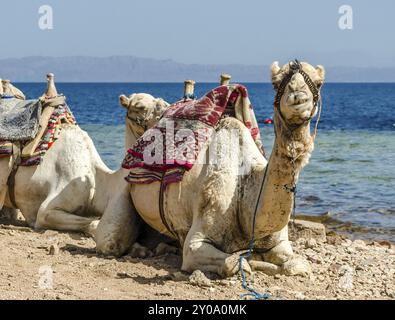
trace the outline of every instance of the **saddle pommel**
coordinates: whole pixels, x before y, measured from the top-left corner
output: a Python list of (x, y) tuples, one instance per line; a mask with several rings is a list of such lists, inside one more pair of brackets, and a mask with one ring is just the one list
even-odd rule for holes
[(222, 85), (228, 85), (230, 81), (231, 77), (231, 75), (227, 74), (221, 74), (221, 78), (220, 83)]
[(48, 99), (54, 98), (58, 96), (58, 92), (57, 91), (54, 80), (54, 75), (53, 73), (49, 73), (48, 75), (47, 73), (47, 90), (45, 94), (45, 98)]
[(184, 83), (184, 99), (194, 99), (194, 89), (195, 81), (193, 80), (185, 80)]

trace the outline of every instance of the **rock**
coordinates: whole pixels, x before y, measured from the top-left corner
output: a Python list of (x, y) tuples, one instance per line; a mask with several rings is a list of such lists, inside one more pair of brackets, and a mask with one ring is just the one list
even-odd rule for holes
[(292, 221), (289, 222), (289, 238), (291, 241), (295, 241), (300, 238), (304, 238), (308, 239), (312, 238), (319, 242), (326, 242), (326, 230), (324, 225), (320, 223), (303, 220), (296, 219), (294, 222)]
[(358, 240), (353, 241), (352, 245), (355, 247), (366, 247), (366, 243), (362, 240), (356, 239)]
[(177, 281), (186, 281), (188, 279), (188, 275), (182, 272), (179, 271), (172, 273), (170, 276), (172, 280)]
[(132, 257), (137, 258), (147, 258), (152, 256), (153, 255), (152, 251), (136, 242), (137, 243), (134, 243), (129, 251), (129, 255)]
[(298, 256), (293, 257), (283, 264), (281, 272), (286, 275), (291, 276), (298, 275), (305, 276), (311, 273), (312, 270), (310, 265), (308, 261), (302, 257)]
[(350, 266), (346, 264), (347, 265), (343, 265), (339, 270), (339, 274), (342, 276), (339, 278), (338, 287), (341, 289), (346, 290), (350, 290), (354, 288), (353, 282), (354, 274), (354, 269)]
[(309, 238), (311, 239), (307, 239), (305, 242), (305, 248), (312, 248), (316, 247), (317, 243), (317, 241), (313, 238)]
[(117, 274), (117, 278), (123, 279), (132, 278), (134, 277), (126, 272), (120, 272), (118, 273)]
[(211, 285), (211, 280), (208, 279), (203, 272), (199, 270), (195, 270), (190, 276), (189, 279), (189, 283), (196, 286), (203, 287), (210, 287)]
[(60, 251), (59, 246), (56, 244), (52, 244), (49, 248), (49, 255), (58, 255)]
[(392, 246), (390, 242), (386, 240), (383, 240), (378, 242), (380, 246), (383, 246), (389, 248), (387, 249), (391, 249)]
[(297, 292), (295, 295), (295, 299), (301, 300), (305, 300), (306, 298), (306, 296), (301, 292)]
[(273, 275), (277, 274), (281, 272), (281, 267), (278, 266), (274, 264), (262, 261), (249, 261), (249, 263), (252, 269), (256, 271), (260, 271), (268, 275)]
[(156, 256), (168, 254), (178, 254), (178, 248), (174, 246), (169, 245), (165, 243), (162, 242), (155, 248), (154, 253)]

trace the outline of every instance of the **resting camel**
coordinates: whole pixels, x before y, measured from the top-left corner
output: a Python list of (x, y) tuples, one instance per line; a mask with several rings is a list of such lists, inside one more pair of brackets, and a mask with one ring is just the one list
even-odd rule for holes
[[(115, 172), (110, 170), (102, 161), (87, 133), (76, 125), (62, 124), (59, 138), (47, 152), (39, 166), (22, 166), (16, 167), (14, 190), (14, 202), (10, 198), (10, 189), (7, 181), (12, 173), (18, 154), (7, 157), (0, 157), (0, 210), (4, 203), (7, 208), (16, 208), (20, 210), (29, 226), (38, 229), (52, 229), (66, 231), (84, 232), (95, 237), (98, 250), (108, 254), (118, 256), (125, 252), (135, 240), (138, 230), (138, 218), (132, 214), (133, 210), (129, 194), (129, 187), (123, 178), (128, 172), (122, 168)], [(44, 104), (49, 103), (58, 96), (53, 81), (53, 76), (48, 76), (48, 89), (44, 97)], [(15, 98), (22, 98), (19, 93)], [(98, 222), (102, 216), (102, 224)], [(111, 215), (106, 214), (111, 211)]]
[[(182, 270), (189, 272), (196, 270), (214, 272), (224, 276), (231, 276), (239, 271), (239, 254), (248, 249), (251, 240), (254, 235), (254, 254), (248, 263), (245, 259), (242, 268), (248, 272), (253, 268), (259, 269), (262, 264), (269, 263), (283, 269), (293, 264), (285, 264), (293, 257), (293, 251), (289, 240), (287, 227), (293, 207), (294, 195), (293, 191), (302, 168), (307, 165), (314, 147), (314, 136), (310, 131), (310, 122), (317, 113), (317, 103), (320, 88), (324, 81), (325, 71), (322, 66), (314, 67), (307, 63), (291, 62), (280, 68), (276, 61), (271, 68), (272, 82), (276, 91), (274, 114), (276, 136), (269, 162), (261, 154), (244, 124), (232, 117), (222, 119), (217, 127), (216, 142), (220, 149), (229, 144), (228, 130), (237, 130), (240, 144), (230, 151), (238, 156), (221, 155), (219, 151), (217, 156), (221, 165), (203, 163), (203, 159), (208, 156), (210, 145), (201, 151), (196, 163), (190, 171), (186, 172), (181, 182), (169, 184), (164, 194), (164, 209), (167, 222), (172, 225), (183, 250)], [(137, 212), (150, 226), (170, 237), (176, 237), (167, 228), (160, 217), (159, 203), (160, 183), (155, 182), (150, 184), (131, 184), (130, 194)], [(160, 111), (156, 106), (156, 99), (148, 95), (140, 94), (129, 97), (121, 96), (120, 103), (129, 110), (126, 120), (126, 148), (130, 147), (135, 138), (135, 129), (142, 131), (150, 126), (141, 117), (136, 121), (135, 114), (137, 110), (145, 110), (152, 122), (160, 115)], [(239, 176), (239, 161), (252, 164), (247, 172)]]

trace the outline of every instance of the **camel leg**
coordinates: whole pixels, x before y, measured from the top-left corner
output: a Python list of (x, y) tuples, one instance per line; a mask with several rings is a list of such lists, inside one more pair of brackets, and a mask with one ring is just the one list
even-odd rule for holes
[[(204, 235), (201, 231), (196, 230), (192, 227), (189, 232), (183, 247), (183, 260), (182, 269), (183, 271), (192, 272), (195, 270), (199, 270), (203, 271), (216, 273), (222, 276), (227, 277), (233, 276), (235, 274), (239, 271), (239, 255), (237, 254), (232, 255), (221, 251), (214, 247)], [(243, 260), (243, 268), (247, 273), (251, 273), (251, 270), (246, 260)]]
[(268, 242), (273, 242), (274, 246), (272, 245), (271, 249), (263, 254), (263, 260), (270, 263), (281, 266), (293, 256), (293, 252), (291, 244), (288, 239), (288, 226), (286, 225), (282, 230), (270, 236)]
[(7, 219), (12, 222), (14, 222), (17, 220), (18, 216), (19, 210), (11, 208), (6, 207), (2, 207), (4, 208), (0, 209), (0, 217), (3, 217)]
[(7, 182), (12, 169), (11, 166), (11, 158), (9, 157), (0, 157), (0, 211), (3, 207), (6, 195), (8, 189)]
[(36, 222), (35, 227), (37, 229), (51, 229), (63, 231), (70, 231), (83, 232), (88, 234), (94, 237), (97, 226), (99, 222), (97, 218), (85, 217), (81, 217), (71, 213), (57, 209), (42, 210), (40, 209), (38, 213)]
[(113, 197), (105, 211), (99, 223), (97, 231), (95, 235), (96, 247), (97, 252), (101, 254), (118, 257), (125, 253), (135, 242), (138, 236), (141, 223), (141, 219), (133, 205), (132, 201), (127, 188), (122, 192), (118, 191), (116, 196)]

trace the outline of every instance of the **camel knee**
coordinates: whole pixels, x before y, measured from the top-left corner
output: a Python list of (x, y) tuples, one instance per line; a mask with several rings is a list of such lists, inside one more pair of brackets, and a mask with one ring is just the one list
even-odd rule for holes
[(35, 227), (36, 229), (40, 229), (47, 228), (49, 225), (48, 221), (49, 219), (49, 213), (44, 211), (39, 211), (37, 215), (36, 221), (35, 223)]
[(119, 257), (123, 255), (123, 254), (126, 250), (122, 245), (120, 242), (114, 241), (109, 240), (109, 241), (100, 242), (96, 244), (96, 251), (97, 253), (102, 255), (107, 256)]

